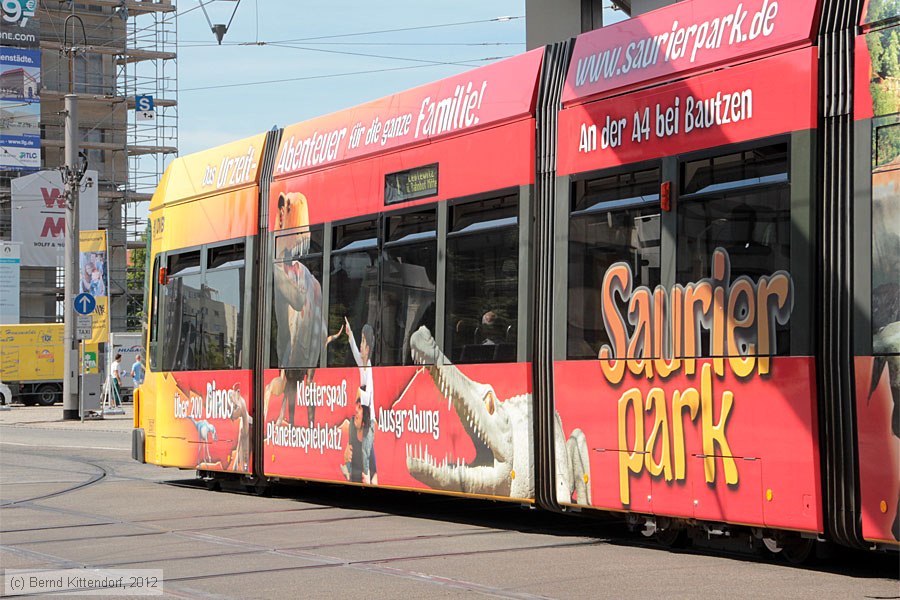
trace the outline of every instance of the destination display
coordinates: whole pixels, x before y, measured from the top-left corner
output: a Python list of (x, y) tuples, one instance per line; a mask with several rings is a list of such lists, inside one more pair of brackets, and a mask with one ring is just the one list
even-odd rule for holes
[(385, 175), (385, 205), (430, 197), (438, 195), (438, 164), (434, 164)]

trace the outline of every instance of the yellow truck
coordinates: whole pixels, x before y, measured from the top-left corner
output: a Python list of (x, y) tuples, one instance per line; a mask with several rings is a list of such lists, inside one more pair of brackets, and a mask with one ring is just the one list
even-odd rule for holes
[(13, 397), (26, 404), (37, 404), (48, 406), (62, 400), (62, 383), (64, 375), (64, 324), (0, 325), (0, 381), (11, 389)]

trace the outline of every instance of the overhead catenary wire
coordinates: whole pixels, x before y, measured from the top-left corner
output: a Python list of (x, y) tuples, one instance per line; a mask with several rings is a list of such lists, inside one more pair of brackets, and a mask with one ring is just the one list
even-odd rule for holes
[(472, 62), (483, 62), (492, 60), (496, 60), (501, 57), (490, 57), (457, 61), (436, 61), (414, 58), (382, 55), (366, 53), (332, 50), (317, 48), (298, 47), (294, 46), (277, 44), (269, 44), (276, 47), (314, 52), (345, 55), (389, 60), (415, 62), (426, 63), (432, 65), (447, 65), (470, 66)]
[[(270, 45), (279, 44), (299, 43), (359, 36), (431, 29), (495, 22), (505, 22), (526, 18), (522, 16), (509, 16), (507, 17), (498, 17), (487, 19), (469, 21), (417, 26), (389, 29), (337, 34), (280, 40), (274, 40), (269, 42), (256, 40), (257, 41), (223, 43), (222, 46)], [(181, 40), (180, 43), (188, 43), (197, 42), (202, 45), (212, 47), (218, 44), (204, 44), (197, 40)]]
[[(248, 82), (226, 84), (180, 89), (178, 93), (216, 89), (222, 89), (290, 82), (333, 78), (408, 70), (425, 68), (431, 66), (460, 66), (453, 63), (436, 63), (432, 64), (413, 65), (401, 67), (368, 70), (330, 74), (271, 80)], [(493, 57), (480, 60), (497, 60), (508, 57)]]

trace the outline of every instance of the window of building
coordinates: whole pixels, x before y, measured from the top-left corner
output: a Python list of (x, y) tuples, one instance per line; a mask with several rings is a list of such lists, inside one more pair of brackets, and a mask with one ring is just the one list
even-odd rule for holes
[(104, 94), (108, 92), (104, 88), (103, 55), (94, 52), (78, 53), (75, 59), (74, 87), (76, 92), (94, 94)]
[[(567, 318), (567, 358), (572, 359), (597, 359), (601, 346), (608, 345), (613, 349), (604, 321), (602, 299), (604, 278), (611, 265), (623, 262), (632, 273), (633, 287), (645, 286), (652, 290), (660, 283), (660, 220), (659, 199), (660, 177), (658, 168), (581, 181), (574, 184), (573, 204), (569, 227), (569, 260)], [(627, 315), (627, 302), (616, 296), (618, 314)], [(626, 358), (626, 348), (614, 348), (616, 358)]]
[(515, 194), (487, 200), (454, 205), (450, 207), (450, 219), (447, 243), (447, 271), (445, 353), (454, 363), (493, 362), (515, 361), (518, 330), (518, 203)]

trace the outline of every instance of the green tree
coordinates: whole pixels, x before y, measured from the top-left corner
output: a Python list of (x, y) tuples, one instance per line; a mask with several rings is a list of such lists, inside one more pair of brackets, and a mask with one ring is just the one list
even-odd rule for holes
[(866, 22), (872, 24), (896, 17), (900, 17), (900, 0), (871, 0), (867, 11)]
[[(131, 249), (127, 271), (127, 287), (129, 293), (127, 311), (127, 327), (129, 331), (139, 331), (146, 316), (144, 304), (144, 291), (147, 254), (146, 247)], [(146, 234), (141, 237), (142, 241), (146, 242)]]
[(880, 31), (866, 36), (871, 61), (873, 76), (883, 76), (883, 63), (882, 59), (884, 54), (884, 50)]
[(900, 32), (897, 31), (897, 28), (893, 28), (888, 38), (882, 57), (882, 66), (883, 74), (887, 77), (900, 78)]

